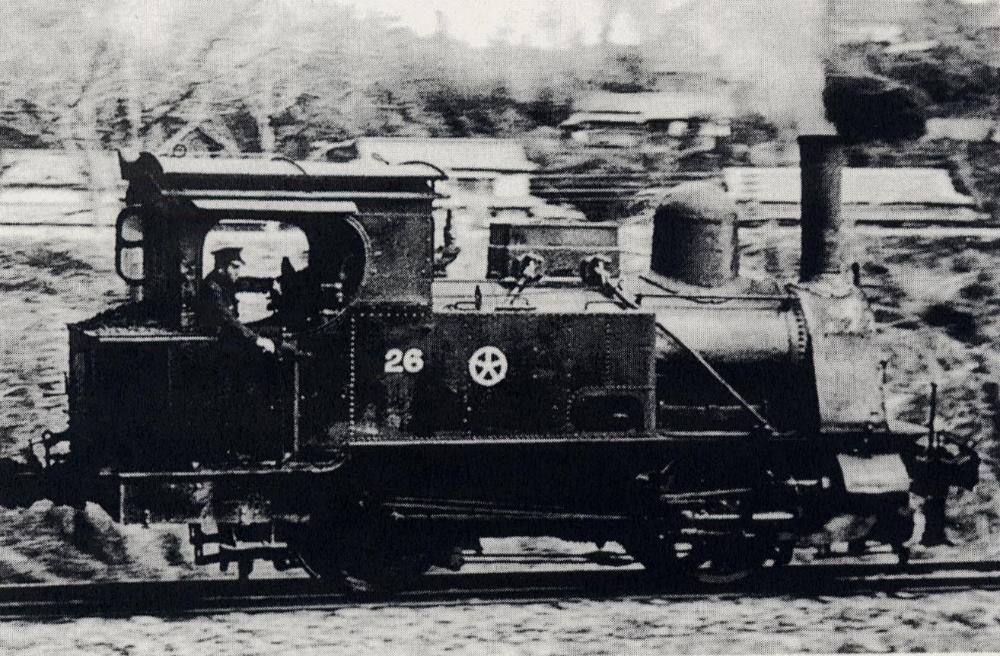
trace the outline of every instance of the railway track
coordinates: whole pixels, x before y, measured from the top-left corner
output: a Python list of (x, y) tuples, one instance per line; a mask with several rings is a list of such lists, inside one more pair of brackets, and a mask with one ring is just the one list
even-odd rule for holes
[(360, 598), (311, 579), (198, 580), (75, 584), (25, 584), (0, 586), (0, 618), (52, 619), (81, 616), (117, 617), (144, 614), (172, 616), (241, 612), (324, 610), (363, 606), (471, 605), (501, 603), (539, 603), (580, 599), (635, 599), (685, 600), (728, 597), (797, 596), (838, 596), (881, 593), (928, 595), (942, 592), (972, 590), (1000, 590), (1000, 562), (918, 562), (907, 566), (871, 564), (833, 565), (797, 565), (764, 571), (750, 582), (726, 586), (702, 586), (655, 581), (641, 569), (584, 571), (532, 571), (476, 573), (434, 573), (421, 578), (419, 588), (400, 591), (391, 596)]

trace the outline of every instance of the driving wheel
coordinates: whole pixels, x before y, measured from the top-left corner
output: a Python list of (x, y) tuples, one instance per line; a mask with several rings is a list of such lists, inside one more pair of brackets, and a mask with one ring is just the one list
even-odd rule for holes
[(421, 538), (417, 531), (409, 531), (387, 513), (378, 510), (354, 514), (349, 518), (320, 521), (302, 530), (294, 538), (294, 548), (302, 565), (311, 576), (341, 585), (353, 593), (372, 594), (397, 590), (411, 583), (431, 566), (434, 554), (432, 541)]

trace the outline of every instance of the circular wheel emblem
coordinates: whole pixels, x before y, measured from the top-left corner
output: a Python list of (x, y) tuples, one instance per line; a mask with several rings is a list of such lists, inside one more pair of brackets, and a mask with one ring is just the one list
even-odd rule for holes
[(494, 386), (503, 380), (508, 370), (508, 364), (505, 354), (499, 349), (493, 346), (483, 346), (476, 350), (469, 359), (469, 372), (473, 380), (480, 385), (486, 387)]

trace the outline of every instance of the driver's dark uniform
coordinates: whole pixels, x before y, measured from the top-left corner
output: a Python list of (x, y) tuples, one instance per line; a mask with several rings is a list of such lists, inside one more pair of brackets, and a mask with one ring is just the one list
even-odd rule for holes
[(235, 284), (217, 271), (213, 271), (203, 280), (200, 290), (198, 302), (199, 308), (199, 321), (202, 326), (216, 333), (221, 339), (234, 338), (255, 342), (258, 336), (255, 332), (240, 322)]
[(231, 460), (236, 457), (247, 456), (256, 459), (263, 457), (262, 448), (266, 450), (267, 414), (267, 379), (274, 364), (255, 346), (259, 335), (253, 330), (240, 322), (235, 284), (218, 271), (213, 271), (202, 281), (198, 298), (198, 317), (201, 326), (218, 337), (217, 360), (213, 378), (215, 382), (214, 399), (206, 399), (214, 408), (214, 413), (219, 419), (217, 433), (210, 438), (212, 443), (207, 445), (211, 460)]

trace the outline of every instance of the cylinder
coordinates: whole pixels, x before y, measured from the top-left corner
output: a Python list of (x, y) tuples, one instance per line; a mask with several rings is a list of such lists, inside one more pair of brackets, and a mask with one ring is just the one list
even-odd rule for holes
[(661, 275), (692, 285), (707, 287), (719, 286), (734, 279), (738, 272), (737, 208), (722, 188), (703, 182), (693, 182), (677, 186), (661, 203), (654, 216), (651, 262), (651, 270)]
[(843, 140), (835, 135), (804, 135), (799, 137), (801, 185), (801, 250), (800, 281), (811, 282), (825, 275), (842, 273), (847, 252), (847, 231), (841, 208), (841, 190), (844, 159)]

